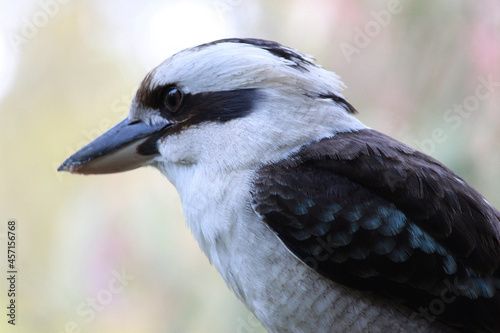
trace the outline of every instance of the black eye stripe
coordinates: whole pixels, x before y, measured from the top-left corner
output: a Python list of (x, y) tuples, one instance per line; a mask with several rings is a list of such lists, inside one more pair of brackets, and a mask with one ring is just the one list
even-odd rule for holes
[(167, 85), (157, 86), (151, 89), (143, 83), (137, 92), (136, 97), (136, 101), (140, 104), (146, 107), (154, 109), (160, 109), (164, 107), (164, 97), (166, 93), (174, 87), (174, 85)]
[(228, 91), (208, 92), (193, 94), (185, 94), (182, 107), (190, 124), (213, 121), (214, 122), (225, 122), (234, 119), (244, 117), (253, 111), (255, 104), (264, 96), (259, 89), (237, 89)]
[(158, 86), (150, 90), (141, 90), (136, 96), (136, 101), (145, 107), (160, 111), (160, 115), (168, 120), (177, 124), (183, 128), (205, 122), (225, 122), (234, 119), (244, 117), (249, 114), (253, 110), (256, 103), (263, 98), (263, 93), (258, 89), (239, 89), (226, 91), (206, 92), (193, 94), (187, 93), (183, 94), (181, 103), (178, 109), (173, 112), (165, 106), (165, 98), (168, 92), (172, 91), (176, 87), (173, 85), (165, 85), (163, 86)]

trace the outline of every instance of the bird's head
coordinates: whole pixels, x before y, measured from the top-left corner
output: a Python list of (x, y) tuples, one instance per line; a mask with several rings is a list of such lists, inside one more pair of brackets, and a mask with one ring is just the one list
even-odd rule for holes
[(133, 99), (128, 117), (65, 161), (58, 169), (76, 173), (93, 174), (120, 172), (151, 164), (164, 169), (177, 165), (209, 165), (218, 169), (229, 169), (250, 167), (280, 159), (304, 144), (340, 132), (360, 129), (364, 127), (353, 115), (355, 110), (340, 93), (343, 85), (338, 76), (313, 63), (311, 58), (274, 42), (254, 39), (227, 39), (205, 44), (182, 51), (172, 56), (154, 69), (146, 76)]

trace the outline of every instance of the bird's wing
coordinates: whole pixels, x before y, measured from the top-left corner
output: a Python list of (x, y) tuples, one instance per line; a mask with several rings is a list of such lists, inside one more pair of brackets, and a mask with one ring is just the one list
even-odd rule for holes
[(367, 290), (401, 301), (418, 312), (418, 317), (436, 318), (451, 325), (468, 329), (500, 333), (500, 214), (480, 194), (438, 161), (376, 131), (363, 130), (356, 132), (339, 134), (308, 145), (289, 158), (260, 169), (254, 182), (252, 192), (254, 209), (293, 253), (316, 271), (335, 282), (359, 289)]

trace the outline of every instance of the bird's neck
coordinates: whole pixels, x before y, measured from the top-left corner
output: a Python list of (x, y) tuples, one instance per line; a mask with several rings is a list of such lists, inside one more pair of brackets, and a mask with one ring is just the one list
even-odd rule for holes
[(249, 205), (249, 192), (252, 170), (241, 170), (222, 173), (196, 164), (189, 165), (167, 164), (159, 167), (176, 188), (179, 194), (182, 204), (184, 217), (194, 236), (211, 263), (219, 267), (221, 261), (220, 257), (227, 254), (227, 242), (231, 239), (236, 221), (235, 215), (237, 215), (239, 210)]

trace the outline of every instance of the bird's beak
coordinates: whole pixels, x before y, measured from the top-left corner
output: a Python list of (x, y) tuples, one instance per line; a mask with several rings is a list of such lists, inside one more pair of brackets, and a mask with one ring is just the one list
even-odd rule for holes
[(166, 130), (171, 124), (167, 123), (156, 125), (149, 125), (142, 121), (125, 119), (104, 133), (74, 154), (61, 164), (57, 171), (68, 171), (72, 173), (87, 174), (101, 174), (121, 172), (134, 169), (146, 164), (159, 154), (157, 146), (158, 140), (164, 135)]

